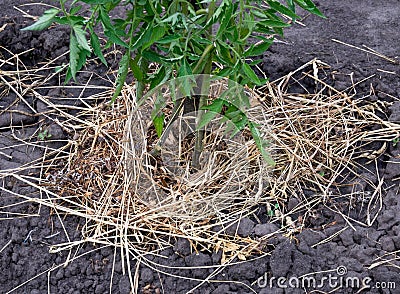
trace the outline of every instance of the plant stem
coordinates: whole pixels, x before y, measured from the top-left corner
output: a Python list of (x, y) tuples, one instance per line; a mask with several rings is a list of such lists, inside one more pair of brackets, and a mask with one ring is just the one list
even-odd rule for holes
[[(208, 75), (201, 82), (201, 95), (199, 101), (197, 119), (197, 123), (201, 122), (205, 111), (201, 109), (207, 104), (210, 81), (208, 77), (211, 73), (212, 69), (212, 48), (210, 45), (204, 53), (196, 66), (195, 71), (199, 64), (208, 56), (203, 72), (204, 75)], [(200, 156), (204, 147), (205, 129), (204, 127), (196, 130), (195, 143), (192, 158), (192, 168), (195, 172), (200, 169)], [(215, 5), (215, 1), (213, 0), (209, 5), (208, 16), (210, 20), (214, 13)], [(208, 39), (212, 42), (212, 23), (208, 30)]]
[(143, 97), (144, 87), (145, 87), (144, 83), (137, 81), (136, 82), (136, 101), (138, 101)]

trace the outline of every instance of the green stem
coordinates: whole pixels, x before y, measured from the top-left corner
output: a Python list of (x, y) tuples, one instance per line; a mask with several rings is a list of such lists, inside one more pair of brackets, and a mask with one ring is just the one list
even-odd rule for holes
[(144, 83), (137, 81), (136, 82), (136, 101), (139, 101), (143, 96), (145, 86)]
[[(201, 65), (204, 61), (206, 57), (211, 54), (214, 48), (214, 46), (215, 45), (211, 44), (209, 45), (208, 45), (197, 63), (194, 69), (193, 70), (193, 74), (197, 74), (200, 69)], [(203, 72), (205, 73), (205, 69)], [(208, 59), (211, 60), (211, 58)], [(211, 71), (210, 72), (211, 74)]]
[[(207, 105), (208, 95), (210, 83), (208, 77), (211, 73), (212, 69), (212, 54), (213, 45), (208, 45), (205, 51), (202, 55), (193, 72), (196, 73), (203, 60), (208, 56), (203, 72), (203, 74), (207, 75), (204, 80), (201, 81), (201, 95), (199, 100), (197, 120), (197, 124), (201, 121), (205, 112), (202, 108)], [(204, 148), (205, 128), (201, 128), (196, 130), (195, 144), (192, 157), (192, 168), (195, 172), (200, 169), (200, 156)], [(215, 1), (213, 0), (209, 5), (208, 16), (210, 20), (214, 13), (215, 7)], [(208, 33), (208, 39), (212, 42), (212, 25), (209, 26)]]
[[(129, 36), (131, 36), (129, 42), (128, 55), (129, 53), (129, 60), (131, 57), (131, 52), (130, 48), (132, 47), (133, 42), (135, 39), (133, 36), (134, 33), (137, 26), (137, 13), (135, 5), (133, 8), (133, 13), (132, 17), (130, 21)], [(137, 81), (136, 82), (136, 101), (138, 101), (142, 98), (145, 86), (144, 83)]]

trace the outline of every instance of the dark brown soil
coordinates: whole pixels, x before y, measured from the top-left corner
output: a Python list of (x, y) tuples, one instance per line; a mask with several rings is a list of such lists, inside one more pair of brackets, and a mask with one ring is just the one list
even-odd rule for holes
[[(352, 228), (342, 218), (322, 206), (315, 210), (316, 218), (310, 220), (310, 227), (297, 235), (295, 240), (281, 236), (270, 241), (272, 255), (228, 267), (211, 279), (221, 282), (204, 283), (193, 293), (306, 293), (304, 288), (279, 288), (275, 282), (275, 287), (258, 287), (257, 280), (261, 277), (297, 277), (309, 273), (335, 270), (341, 266), (346, 267), (348, 277), (370, 277), (372, 287), (360, 293), (400, 293), (400, 265), (395, 252), (400, 250), (400, 143), (389, 145), (378, 163), (380, 177), (385, 177), (383, 209), (373, 226), (365, 227), (354, 223)], [(398, 55), (400, 51), (400, 2), (396, 0), (377, 1), (369, 0), (318, 1), (320, 9), (327, 15), (327, 21), (310, 15), (303, 20), (305, 26), (297, 25), (286, 31), (286, 39), (273, 45), (263, 56), (262, 70), (272, 79), (282, 76), (315, 57), (331, 65), (335, 79), (331, 81), (333, 86), (340, 90), (351, 86), (351, 78), (356, 82), (375, 75), (356, 87), (358, 97), (368, 96), (371, 101), (382, 101), (393, 103), (383, 115), (389, 120), (400, 122), (400, 102), (396, 97), (400, 97), (400, 70)], [(72, 252), (72, 256), (88, 253), (65, 267), (66, 254), (49, 254), (49, 245), (68, 241), (58, 218), (48, 209), (41, 207), (40, 216), (27, 218), (14, 218), (3, 212), (11, 210), (7, 206), (19, 200), (12, 196), (12, 192), (38, 197), (38, 192), (22, 183), (6, 177), (0, 179), (0, 184), (4, 189), (0, 191), (0, 292), (5, 293), (31, 279), (13, 293), (130, 293), (129, 278), (123, 274), (120, 254), (108, 247), (89, 252), (94, 249), (89, 244)], [(26, 65), (34, 65), (59, 56), (68, 50), (68, 29), (59, 26), (42, 32), (21, 32), (22, 28), (33, 21), (12, 7), (24, 4), (39, 2), (31, 0), (1, 0), (0, 27), (6, 26), (0, 33), (0, 45), (15, 54), (33, 48), (31, 52), (20, 57)], [(178, 240), (174, 248), (161, 252), (164, 257), (154, 261), (172, 267), (204, 267), (200, 269), (176, 269), (162, 268), (168, 275), (161, 274), (144, 266), (140, 267), (139, 290), (144, 293), (186, 293), (203, 281), (214, 270), (204, 266), (217, 265), (221, 258), (220, 254), (192, 253), (186, 240)], [(16, 146), (18, 142), (12, 135), (11, 122), (17, 137), (27, 138), (37, 130), (37, 123), (48, 124), (51, 134), (62, 141), (69, 136), (62, 129), (39, 116), (34, 116), (31, 110), (11, 92), (0, 98), (0, 171), (15, 168), (42, 156), (43, 151), (27, 146)], [(238, 232), (242, 235), (263, 236), (276, 229), (275, 225), (246, 219), (240, 225)], [(80, 240), (79, 227), (81, 220), (73, 218), (65, 218), (64, 224), (71, 240)], [(336, 42), (332, 38), (361, 48), (365, 45), (398, 61), (394, 63), (382, 58)], [(335, 289), (326, 285), (318, 290), (333, 293), (357, 293), (358, 289), (347, 287)], [(40, 15), (47, 7), (37, 4), (22, 7), (34, 16)], [(14, 209), (20, 213), (32, 213), (38, 210), (37, 205), (26, 203)], [(313, 245), (346, 227), (344, 231), (329, 242), (317, 246)], [(44, 106), (31, 97), (24, 97), (39, 112), (45, 110)], [(383, 256), (381, 260), (392, 260), (380, 266), (369, 268), (378, 256)], [(9, 54), (0, 47), (0, 59), (6, 59)], [(44, 238), (58, 231), (62, 233), (50, 239)], [(111, 270), (115, 258), (115, 272), (111, 282)], [(38, 170), (27, 170), (25, 174), (36, 175)], [(289, 205), (296, 205), (296, 198), (289, 201)], [(57, 64), (67, 62), (66, 58), (61, 58)], [(199, 280), (176, 278), (177, 275)], [(378, 183), (378, 178), (371, 178), (371, 182)], [(25, 240), (31, 231), (32, 240)], [(335, 223), (331, 226), (321, 227), (326, 223)], [(395, 283), (396, 289), (387, 289), (394, 286), (388, 282)], [(47, 269), (57, 267), (48, 274)], [(343, 214), (353, 214), (347, 210)]]

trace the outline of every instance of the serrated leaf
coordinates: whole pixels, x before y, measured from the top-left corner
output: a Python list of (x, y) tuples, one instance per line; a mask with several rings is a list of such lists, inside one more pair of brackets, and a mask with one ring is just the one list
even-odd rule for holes
[(162, 91), (158, 91), (154, 94), (158, 94), (157, 95), (154, 105), (151, 115), (151, 119), (154, 120), (156, 116), (160, 116), (161, 112), (162, 114), (162, 108), (163, 110), (166, 106), (166, 99), (162, 93), (160, 92)]
[(152, 45), (163, 37), (166, 31), (164, 27), (160, 25), (153, 27), (152, 31), (148, 40), (144, 40), (144, 44), (142, 46), (142, 50), (149, 48)]
[(254, 16), (255, 16), (261, 19), (268, 19), (268, 16), (261, 11), (259, 11), (259, 10), (255, 8), (250, 11)]
[(162, 62), (165, 61), (163, 56), (155, 52), (150, 50), (145, 50), (147, 51), (142, 52), (142, 56), (150, 62), (164, 63)]
[[(87, 58), (90, 57), (90, 52), (86, 50), (79, 48), (78, 58), (77, 60), (76, 69), (76, 73), (81, 69), (86, 62)], [(74, 78), (74, 80), (76, 80), (75, 77), (72, 76), (72, 74), (71, 67), (69, 67), (66, 74), (66, 78), (64, 84), (67, 84), (71, 78)]]
[(273, 42), (273, 40), (269, 40), (271, 41), (265, 41), (257, 45), (252, 45), (249, 49), (244, 52), (244, 56), (247, 57), (253, 56), (257, 56), (261, 55), (266, 52)]
[(308, 11), (320, 17), (325, 18), (327, 17), (322, 13), (321, 12), (311, 0), (294, 0), (299, 6), (307, 11)]
[(167, 73), (164, 66), (161, 66), (158, 70), (157, 72), (150, 81), (150, 89), (152, 89), (156, 87), (166, 81), (169, 77), (169, 73)]
[(63, 16), (64, 17), (59, 17), (55, 16), (53, 20), (56, 23), (63, 25), (65, 25), (69, 24), (69, 21), (67, 17)]
[(217, 38), (221, 38), (220, 37), (225, 31), (231, 21), (232, 17), (234, 17), (233, 11), (234, 5), (231, 3), (227, 3), (224, 7), (223, 14), (217, 34)]
[(107, 65), (107, 61), (106, 61), (104, 56), (102, 52), (101, 45), (98, 36), (93, 32), (91, 32), (90, 41), (92, 47), (95, 54), (100, 60), (104, 65)]
[(173, 34), (175, 35), (169, 35), (162, 38), (158, 40), (157, 41), (158, 44), (168, 44), (173, 42), (178, 41), (180, 40), (181, 36), (177, 34)]
[(70, 40), (70, 44), (69, 49), (70, 47), (69, 61), (71, 74), (73, 79), (76, 80), (76, 74), (78, 70), (78, 62), (80, 50), (79, 45), (77, 39), (73, 33), (71, 31)]
[(55, 16), (59, 13), (59, 9), (53, 8), (50, 9), (45, 11), (44, 11), (43, 15), (34, 23), (31, 25), (22, 29), (22, 31), (29, 30), (43, 30), (47, 28), (53, 23)]
[(119, 95), (120, 94), (126, 80), (129, 68), (129, 61), (130, 57), (127, 52), (125, 54), (120, 61), (116, 82), (116, 88), (111, 100), (111, 103), (114, 103), (116, 99)]
[(104, 27), (104, 33), (109, 39), (112, 43), (119, 45), (125, 48), (126, 48), (130, 47), (120, 38), (115, 30), (114, 26), (111, 23), (110, 17), (109, 16), (106, 10), (103, 6), (100, 6), (100, 11), (99, 15), (101, 22)]
[(82, 8), (81, 4), (80, 6), (79, 4), (78, 6), (72, 7), (70, 11), (70, 15), (74, 15), (79, 12)]
[(221, 113), (223, 105), (224, 105), (224, 100), (220, 99), (215, 99), (212, 103), (212, 104), (202, 107), (202, 110), (209, 110), (203, 114), (197, 126), (197, 130), (201, 129), (214, 119), (219, 113)]
[(78, 44), (84, 49), (90, 52), (91, 52), (91, 49), (86, 38), (85, 32), (80, 25), (76, 25), (72, 27), (75, 34)]
[(280, 3), (274, 0), (267, 0), (267, 2), (271, 8), (280, 13), (288, 16), (294, 19), (298, 19), (300, 17), (293, 12), (293, 11)]
[(137, 55), (135, 58), (130, 60), (130, 67), (132, 71), (134, 76), (138, 82), (144, 82), (144, 76), (142, 71), (139, 65), (140, 55)]
[(207, 39), (200, 36), (193, 36), (193, 40), (195, 43), (208, 45), (213, 44), (212, 40)]
[(111, 42), (117, 45), (119, 45), (125, 48), (127, 48), (129, 47), (127, 43), (126, 43), (116, 34), (114, 30), (105, 30), (104, 33), (109, 39)]
[(216, 47), (216, 49), (217, 57), (221, 59), (222, 62), (226, 64), (233, 65), (234, 61), (233, 63), (232, 57), (230, 51), (229, 45), (221, 41), (216, 42), (217, 49)]
[(262, 139), (259, 131), (255, 124), (251, 122), (248, 122), (249, 130), (250, 128), (251, 133), (256, 145), (264, 159), (269, 165), (274, 166), (275, 166), (276, 163), (275, 162), (270, 155), (265, 149), (265, 141)]
[(257, 85), (260, 85), (261, 83), (261, 82), (258, 77), (252, 69), (248, 64), (244, 62), (242, 65), (242, 68), (246, 76), (248, 77), (250, 81)]
[(152, 26), (149, 24), (147, 28), (143, 30), (139, 36), (134, 38), (136, 39), (136, 40), (130, 48), (131, 50), (132, 51), (140, 47), (141, 45), (150, 40), (153, 30)]
[(103, 6), (100, 6), (100, 11), (99, 15), (101, 22), (107, 31), (108, 30), (114, 30), (114, 28), (112, 24), (109, 16), (106, 10)]
[(178, 77), (186, 76), (188, 75), (192, 75), (192, 71), (189, 65), (189, 64), (186, 59), (183, 59), (183, 60), (180, 67), (179, 68), (178, 73)]
[(77, 24), (83, 25), (81, 24), (85, 23), (86, 19), (84, 17), (80, 16), (77, 16), (73, 15), (68, 17), (68, 24), (69, 22), (70, 26), (73, 26)]
[(244, 112), (243, 112), (235, 106), (237, 105), (230, 104), (225, 112), (225, 117), (234, 124), (235, 128), (235, 132), (231, 135), (233, 136), (237, 134), (236, 133), (243, 129), (244, 129), (248, 122), (248, 119)]
[(186, 59), (183, 59), (183, 61), (180, 66), (178, 70), (178, 77), (189, 77), (180, 79), (181, 85), (180, 85), (182, 92), (183, 95), (187, 97), (191, 95), (191, 90), (193, 89), (191, 76), (192, 77), (193, 76), (192, 71)]
[(255, 31), (259, 33), (265, 34), (268, 35), (272, 35), (276, 33), (269, 27), (263, 26), (259, 24), (256, 27)]
[(153, 118), (153, 123), (155, 127), (158, 138), (160, 138), (163, 132), (164, 126), (165, 114), (163, 113), (160, 115), (158, 115)]

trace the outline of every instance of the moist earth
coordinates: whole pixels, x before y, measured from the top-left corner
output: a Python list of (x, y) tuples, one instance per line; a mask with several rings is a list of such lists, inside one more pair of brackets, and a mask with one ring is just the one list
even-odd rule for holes
[[(278, 236), (268, 241), (269, 254), (246, 262), (236, 262), (210, 277), (221, 260), (221, 253), (194, 253), (186, 240), (177, 240), (175, 246), (161, 252), (159, 258), (149, 257), (150, 267), (140, 265), (138, 288), (141, 293), (185, 293), (196, 287), (193, 293), (305, 293), (305, 288), (281, 288), (274, 280), (270, 288), (271, 277), (299, 277), (306, 274), (319, 272), (321, 277), (337, 271), (346, 271), (344, 277), (370, 278), (372, 287), (360, 293), (400, 293), (399, 263), (396, 253), (400, 248), (400, 204), (399, 197), (400, 165), (400, 144), (390, 144), (378, 166), (384, 189), (383, 208), (374, 224), (369, 228), (355, 223), (349, 224), (340, 216), (321, 206), (316, 208), (307, 228), (292, 238)], [(286, 38), (278, 41), (264, 55), (259, 70), (260, 75), (264, 73), (273, 80), (286, 74), (312, 59), (317, 58), (330, 65), (333, 73), (332, 86), (341, 91), (364, 79), (356, 88), (356, 97), (368, 96), (371, 101), (395, 102), (384, 115), (391, 121), (400, 122), (400, 84), (398, 56), (400, 49), (399, 1), (338, 0), (334, 1), (315, 1), (328, 19), (305, 15), (303, 20), (286, 31)], [(20, 181), (5, 177), (1, 179), (0, 202), (0, 292), (5, 293), (19, 286), (13, 293), (130, 293), (130, 281), (123, 269), (120, 251), (109, 247), (101, 248), (86, 244), (68, 254), (49, 254), (49, 245), (79, 239), (82, 220), (71, 217), (60, 219), (50, 209), (26, 202), (14, 207), (8, 206), (23, 200), (14, 197), (13, 193), (34, 197), (42, 197), (38, 191)], [(39, 16), (48, 7), (29, 0), (2, 0), (0, 15), (0, 59), (4, 60), (10, 56), (7, 50), (15, 54), (34, 49), (20, 56), (26, 66), (37, 66), (46, 61), (59, 57), (57, 64), (67, 63), (68, 28), (56, 27), (40, 32), (20, 31), (33, 21), (13, 7), (19, 7), (33, 16)], [(24, 164), (41, 157), (45, 149), (19, 144), (21, 139), (27, 140), (37, 134), (38, 125), (47, 127), (54, 138), (59, 140), (53, 147), (61, 146), (70, 135), (39, 113), (47, 110), (45, 105), (28, 96), (25, 104), (14, 93), (10, 92), (0, 98), (0, 171), (22, 168)], [(261, 237), (277, 230), (276, 224), (245, 218), (238, 225), (237, 231), (240, 235)], [(385, 56), (393, 58), (394, 62), (333, 40), (333, 39), (365, 49), (369, 47)], [(354, 293), (359, 290), (351, 287), (336, 288), (335, 293)], [(38, 177), (39, 169), (23, 169), (22, 174)], [(330, 287), (326, 284), (319, 291), (333, 291), (335, 287)], [(58, 96), (44, 88), (43, 95)], [(22, 215), (33, 213), (39, 216), (26, 218)], [(105, 68), (95, 68), (100, 76)], [(298, 201), (294, 198), (288, 202), (293, 206)], [(63, 103), (76, 104), (80, 102), (67, 100)], [(315, 245), (332, 236), (331, 241)], [(80, 256), (75, 260), (66, 264), (66, 260)], [(369, 179), (377, 184), (380, 179), (376, 178)], [(2, 69), (12, 70), (11, 64)], [(58, 231), (58, 235), (45, 239)], [(178, 271), (169, 267), (182, 267)], [(98, 85), (105, 82), (98, 78)], [(155, 266), (156, 262), (167, 267)], [(259, 215), (266, 213), (260, 208)], [(131, 269), (136, 267), (133, 259)], [(343, 214), (352, 214), (346, 209)], [(197, 267), (188, 270), (183, 267)], [(12, 215), (4, 211), (16, 213)]]

